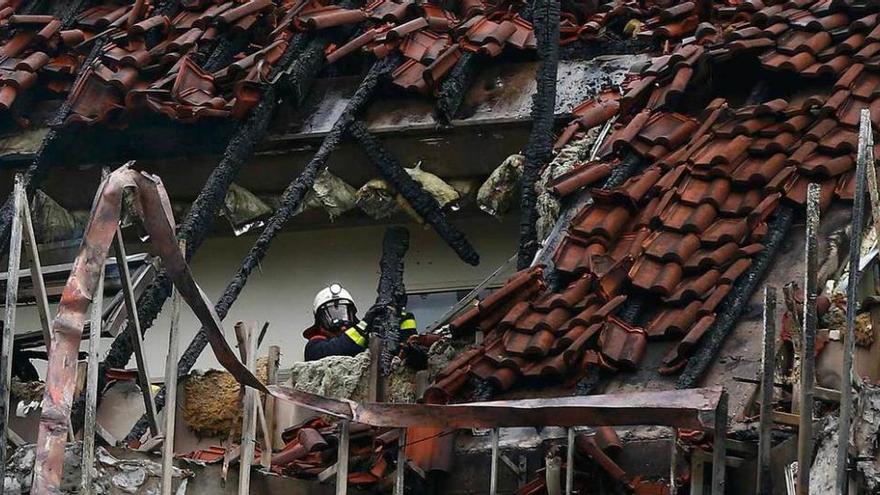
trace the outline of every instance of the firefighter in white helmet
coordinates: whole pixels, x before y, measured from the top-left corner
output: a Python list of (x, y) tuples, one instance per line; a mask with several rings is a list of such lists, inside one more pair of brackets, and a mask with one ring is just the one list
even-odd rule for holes
[[(367, 347), (372, 328), (373, 320), (380, 312), (381, 306), (375, 305), (367, 311), (362, 319), (357, 318), (357, 309), (349, 292), (338, 283), (333, 283), (317, 293), (313, 304), (314, 324), (302, 333), (307, 340), (304, 355), (306, 362), (336, 355), (353, 356), (361, 352)], [(405, 342), (407, 338), (416, 333), (416, 322), (411, 313), (402, 312), (400, 341)]]

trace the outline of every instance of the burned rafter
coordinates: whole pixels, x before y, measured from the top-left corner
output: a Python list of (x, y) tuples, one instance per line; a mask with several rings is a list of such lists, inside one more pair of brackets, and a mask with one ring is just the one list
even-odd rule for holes
[(404, 265), (403, 259), (409, 247), (409, 231), (404, 227), (391, 227), (386, 230), (382, 246), (382, 255), (380, 261), (380, 274), (377, 292), (376, 304), (382, 306), (383, 310), (374, 321), (375, 328), (374, 333), (382, 338), (382, 345), (380, 361), (380, 368), (383, 376), (388, 376), (391, 371), (392, 360), (400, 344), (399, 328), (400, 324), (400, 315), (399, 310), (405, 306), (406, 300), (405, 286), (403, 281)]
[[(323, 141), (318, 150), (299, 176), (289, 184), (281, 196), (280, 203), (246, 256), (234, 277), (230, 281), (216, 305), (215, 310), (220, 317), (224, 318), (246, 284), (249, 276), (259, 265), (265, 256), (272, 242), (283, 227), (296, 213), (318, 174), (326, 168), (326, 163), (332, 151), (337, 148), (345, 133), (348, 126), (366, 106), (383, 76), (394, 70), (400, 62), (400, 57), (391, 56), (374, 64)], [(206, 330), (202, 328), (196, 335), (181, 356), (178, 365), (178, 376), (184, 376), (189, 372), (208, 343)], [(136, 440), (145, 432), (148, 425), (146, 417), (142, 417), (132, 429), (127, 438)], [(164, 386), (155, 397), (157, 410), (164, 407), (165, 391)]]
[(377, 138), (370, 133), (363, 122), (358, 121), (351, 124), (350, 132), (366, 154), (379, 170), (381, 176), (391, 184), (423, 219), (434, 228), (438, 234), (458, 255), (465, 262), (476, 266), (479, 262), (479, 255), (461, 231), (450, 223), (436, 199), (422, 188), (420, 184), (411, 177), (397, 160), (382, 144)]
[(521, 180), (521, 209), (518, 268), (522, 269), (528, 267), (538, 250), (537, 229), (537, 194), (535, 186), (541, 167), (550, 161), (554, 141), (553, 130), (555, 118), (556, 82), (559, 57), (560, 17), (560, 6), (557, 0), (535, 0), (532, 13), (540, 63), (537, 75), (537, 91), (533, 99), (532, 114), (532, 131), (524, 154), (526, 159)]
[(458, 61), (452, 70), (440, 85), (436, 105), (436, 118), (444, 124), (449, 124), (456, 114), (468, 89), (471, 87), (483, 61), (481, 55), (471, 52), (465, 52)]

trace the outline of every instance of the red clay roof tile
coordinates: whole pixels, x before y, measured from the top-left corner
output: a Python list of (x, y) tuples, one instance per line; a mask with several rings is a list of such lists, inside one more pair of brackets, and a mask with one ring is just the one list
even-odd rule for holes
[(699, 249), (700, 245), (700, 238), (693, 234), (682, 234), (671, 232), (659, 231), (654, 233), (646, 240), (645, 254), (660, 261), (669, 262), (674, 262), (680, 264), (689, 259), (691, 255)]
[(649, 258), (640, 258), (633, 266), (629, 274), (633, 286), (648, 291), (663, 295), (669, 295), (679, 283), (682, 277), (682, 269), (680, 264), (674, 262), (664, 263), (655, 261)]
[(604, 356), (614, 365), (626, 369), (632, 369), (636, 368), (644, 355), (647, 343), (646, 335), (643, 329), (632, 327), (614, 317), (608, 319), (599, 338), (599, 346)]

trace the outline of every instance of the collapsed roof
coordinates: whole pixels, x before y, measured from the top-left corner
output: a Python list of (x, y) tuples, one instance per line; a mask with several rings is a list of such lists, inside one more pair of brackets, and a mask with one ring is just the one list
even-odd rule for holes
[[(806, 0), (777, 3), (750, 1), (731, 6), (716, 4), (696, 33), (637, 70), (622, 92), (611, 91), (575, 110), (576, 119), (562, 134), (556, 149), (617, 117), (612, 133), (598, 148), (598, 157), (553, 180), (548, 187), (563, 199), (588, 192), (593, 200), (573, 216), (546, 269), (554, 273), (547, 288), (539, 265), (517, 275), (505, 287), (452, 322), (454, 333), (485, 332), (484, 340), (448, 366), (428, 393), (431, 400), (446, 401), (471, 392), (473, 383), (488, 383), (496, 394), (539, 378), (572, 385), (600, 371), (636, 369), (652, 339), (678, 341), (664, 359), (660, 374), (679, 374), (710, 334), (723, 338), (767, 266), (793, 214), (805, 205), (808, 183), (819, 183), (821, 208), (826, 209), (834, 200), (852, 201), (858, 128), (861, 109), (870, 109), (875, 126), (880, 121), (879, 74), (880, 26), (876, 9), (855, 2)], [(618, 185), (607, 178), (635, 162), (639, 171)]]

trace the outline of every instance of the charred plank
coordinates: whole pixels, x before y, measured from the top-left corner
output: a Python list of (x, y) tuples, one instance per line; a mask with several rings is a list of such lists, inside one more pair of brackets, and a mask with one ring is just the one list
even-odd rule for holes
[(531, 114), (533, 124), (530, 136), (524, 155), (526, 159), (521, 180), (521, 210), (518, 265), (518, 269), (528, 268), (538, 249), (536, 221), (538, 216), (536, 208), (537, 196), (535, 186), (541, 167), (551, 160), (554, 137), (553, 132), (555, 118), (556, 82), (559, 57), (559, 35), (560, 4), (554, 0), (535, 0), (531, 19), (535, 28), (540, 65), (537, 75), (537, 91), (534, 97)]

